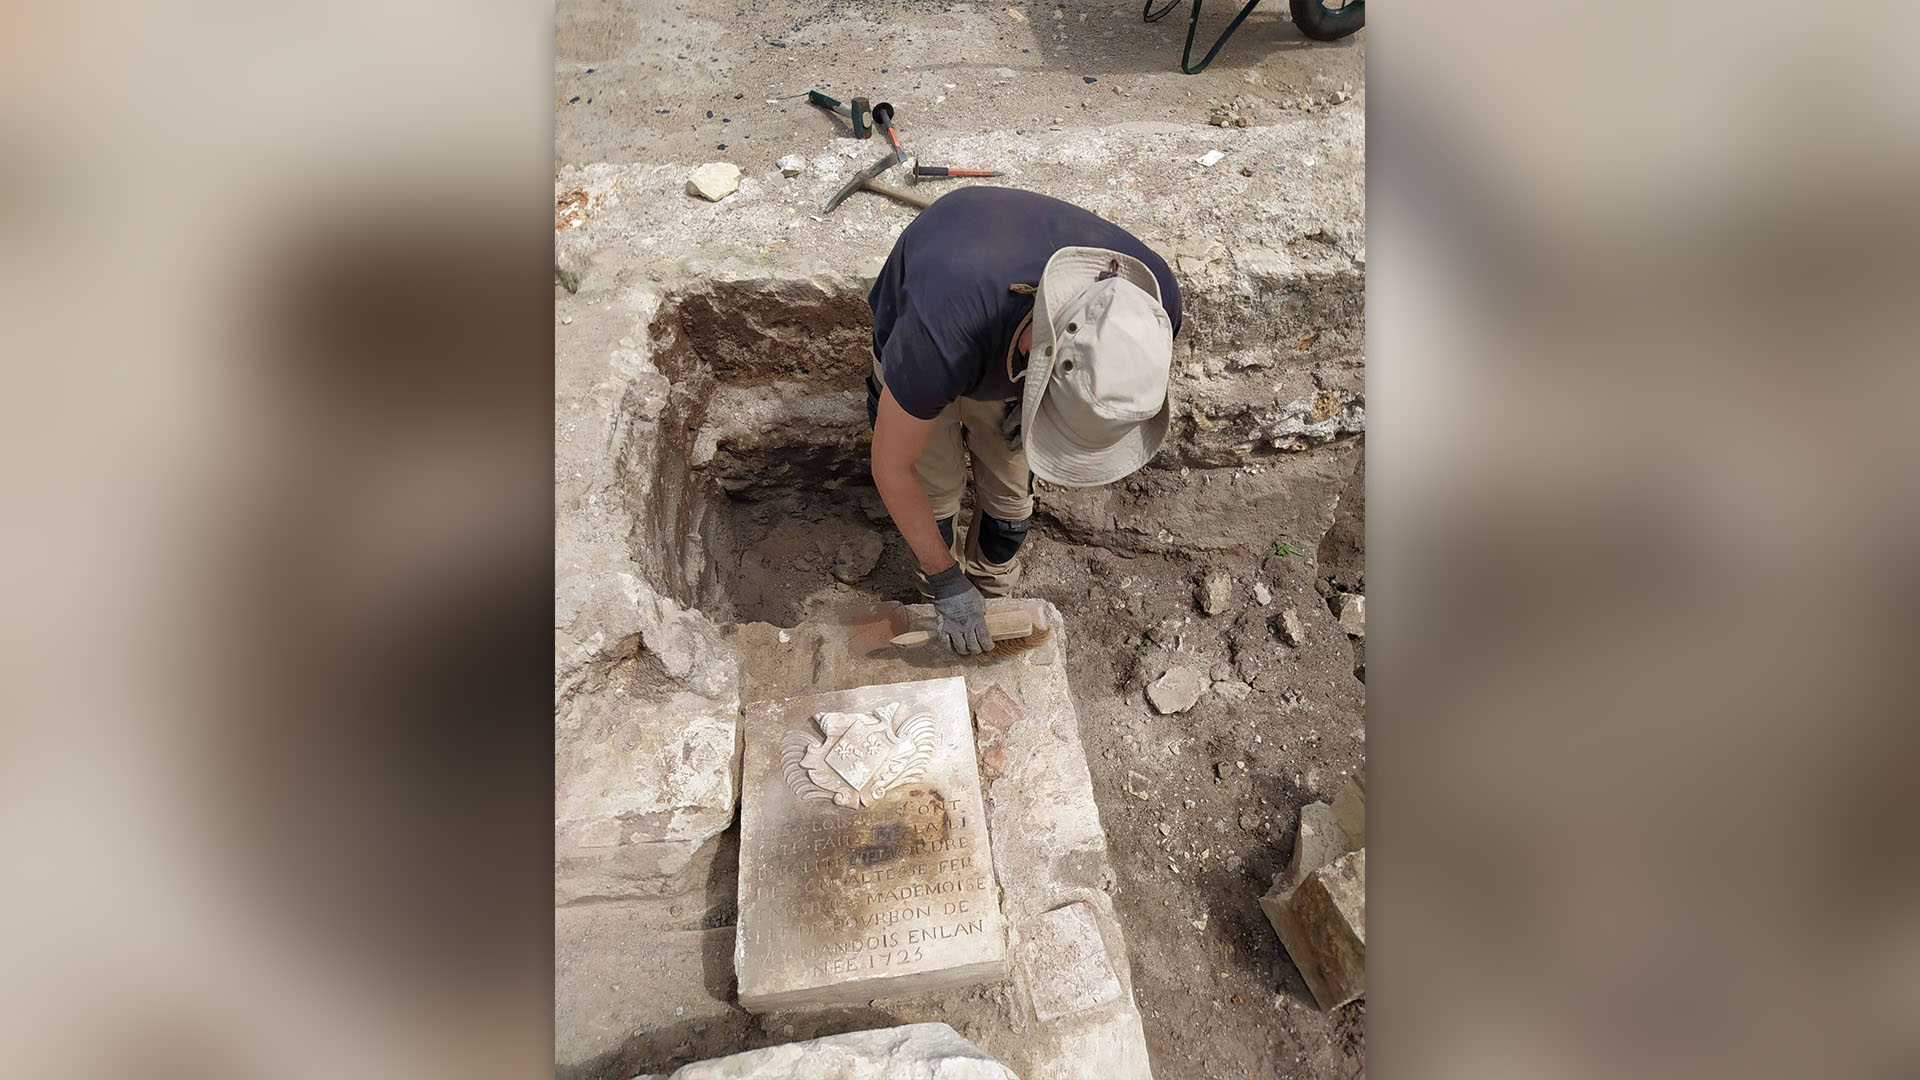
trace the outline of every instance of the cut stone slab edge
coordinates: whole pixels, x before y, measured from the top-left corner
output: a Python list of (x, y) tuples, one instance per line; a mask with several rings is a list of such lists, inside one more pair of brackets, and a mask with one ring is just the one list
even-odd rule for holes
[(684, 1065), (665, 1080), (782, 1080), (829, 1075), (854, 1080), (890, 1080), (895, 1077), (938, 1077), (942, 1080), (1021, 1080), (1013, 1071), (991, 1057), (944, 1022), (925, 1022), (839, 1034), (752, 1050)]

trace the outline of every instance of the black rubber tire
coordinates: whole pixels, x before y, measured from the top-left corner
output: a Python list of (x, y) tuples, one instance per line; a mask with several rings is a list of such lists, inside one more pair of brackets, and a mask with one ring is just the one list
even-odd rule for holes
[(1340, 10), (1331, 10), (1323, 6), (1321, 0), (1289, 0), (1292, 20), (1303, 35), (1316, 40), (1331, 41), (1346, 37), (1360, 30), (1365, 24), (1364, 0), (1353, 0)]

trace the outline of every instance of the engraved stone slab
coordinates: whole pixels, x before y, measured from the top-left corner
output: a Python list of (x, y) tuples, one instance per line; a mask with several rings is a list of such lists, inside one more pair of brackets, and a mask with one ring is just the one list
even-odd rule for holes
[(965, 681), (957, 677), (879, 686), (751, 704), (745, 708), (736, 968), (740, 1004), (754, 1012), (814, 1005), (845, 1004), (1000, 979), (1005, 975), (1006, 932), (989, 845)]
[(1095, 914), (1087, 901), (1077, 901), (1023, 922), (1018, 951), (1038, 1020), (1044, 1023), (1060, 1017), (1092, 1009), (1119, 998), (1123, 991), (1105, 948)]

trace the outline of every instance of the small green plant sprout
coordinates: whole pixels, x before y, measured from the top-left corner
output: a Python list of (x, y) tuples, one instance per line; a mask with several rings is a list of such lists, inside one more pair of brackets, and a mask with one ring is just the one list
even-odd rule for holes
[(1302, 554), (1301, 550), (1295, 549), (1288, 541), (1282, 540), (1276, 542), (1275, 549), (1275, 554), (1282, 557), (1298, 555)]

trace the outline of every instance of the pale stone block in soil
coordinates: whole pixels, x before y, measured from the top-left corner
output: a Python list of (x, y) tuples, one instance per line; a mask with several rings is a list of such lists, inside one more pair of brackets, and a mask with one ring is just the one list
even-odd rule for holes
[(1352, 852), (1309, 874), (1300, 886), (1280, 896), (1262, 897), (1261, 905), (1321, 1008), (1330, 1011), (1365, 994), (1365, 850)]

